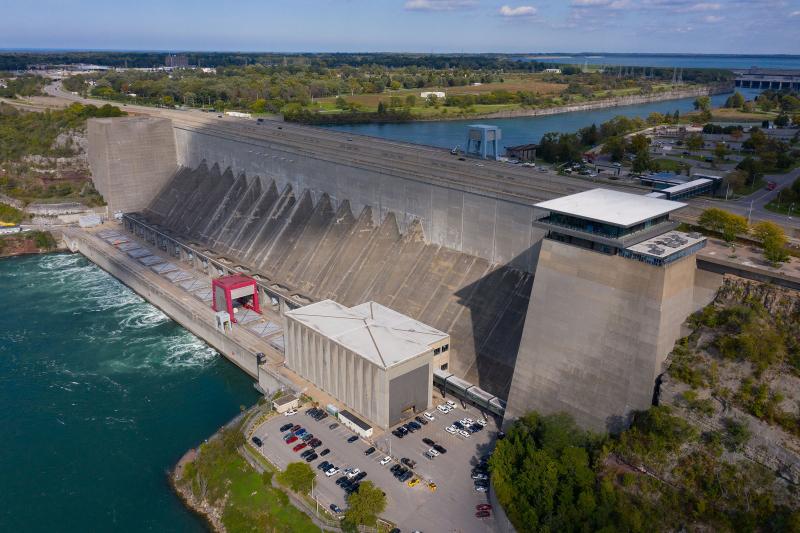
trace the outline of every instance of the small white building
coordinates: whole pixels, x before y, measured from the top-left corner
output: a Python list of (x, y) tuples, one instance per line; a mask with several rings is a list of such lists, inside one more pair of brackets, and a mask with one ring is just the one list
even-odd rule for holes
[(296, 396), (292, 395), (284, 395), (272, 401), (273, 408), (276, 412), (281, 414), (293, 409), (297, 409), (299, 406), (299, 400)]
[(446, 365), (446, 359), (449, 355), (449, 335), (374, 302), (369, 302), (350, 308), (328, 299), (284, 313), (286, 366), (344, 404), (355, 413), (383, 429), (428, 409), (431, 404), (434, 364)]
[(543, 70), (544, 73), (557, 74), (561, 74), (562, 72), (560, 68), (547, 68)]
[(419, 94), (422, 98), (426, 99), (431, 96), (442, 99), (446, 97), (446, 96), (445, 92), (441, 91), (424, 91)]

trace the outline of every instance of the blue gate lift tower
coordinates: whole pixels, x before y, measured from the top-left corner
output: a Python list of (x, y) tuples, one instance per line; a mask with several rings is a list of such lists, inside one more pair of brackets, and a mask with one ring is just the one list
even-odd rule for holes
[(470, 125), (467, 136), (467, 141), (465, 151), (466, 155), (476, 156), (482, 159), (486, 159), (490, 158), (495, 160), (499, 159), (499, 142), (501, 138), (501, 131), (499, 127), (488, 125)]

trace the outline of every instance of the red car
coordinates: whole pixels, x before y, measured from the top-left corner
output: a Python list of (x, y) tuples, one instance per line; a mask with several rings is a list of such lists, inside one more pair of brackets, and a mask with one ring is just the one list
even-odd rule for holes
[(489, 504), (479, 504), (477, 505), (476, 506), (476, 510), (479, 511), (491, 511), (493, 507)]
[(486, 518), (490, 517), (490, 512), (488, 511), (479, 511), (475, 513), (476, 518)]
[(306, 447), (307, 447), (307, 443), (303, 442), (294, 447), (292, 451), (297, 452), (301, 450)]
[(290, 444), (298, 440), (298, 437), (294, 436), (291, 436), (290, 438), (285, 441), (287, 442), (285, 443)]
[(777, 186), (777, 183), (773, 181), (769, 181), (767, 184), (766, 189), (770, 191), (775, 190)]

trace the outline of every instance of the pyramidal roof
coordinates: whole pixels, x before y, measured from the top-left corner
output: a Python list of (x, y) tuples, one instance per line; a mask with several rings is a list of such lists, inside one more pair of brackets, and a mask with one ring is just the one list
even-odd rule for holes
[(375, 302), (368, 302), (349, 308), (332, 300), (324, 300), (285, 313), (289, 316), (383, 368), (387, 368), (393, 366), (430, 350), (430, 344), (449, 338), (447, 334)]

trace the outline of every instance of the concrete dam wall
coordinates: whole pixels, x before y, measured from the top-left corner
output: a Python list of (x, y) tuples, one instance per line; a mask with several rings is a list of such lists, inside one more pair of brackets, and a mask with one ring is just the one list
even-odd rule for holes
[(355, 210), (347, 198), (334, 203), (331, 196), (274, 180), (202, 165), (195, 169), (182, 167), (142, 214), (151, 222), (188, 241), (197, 242), (279, 285), (300, 292), (312, 300), (330, 298), (350, 307), (371, 299), (449, 333), (452, 338), (451, 371), (504, 398), (510, 386), (533, 278), (529, 272), (506, 265), (494, 263), (478, 255), (461, 252), (427, 241), (421, 220), (408, 221), (403, 232), (395, 212), (387, 211), (378, 224), (371, 205)]
[[(298, 150), (270, 140), (268, 134), (247, 142), (220, 135), (213, 130), (175, 124), (175, 136), (178, 165), (195, 169), (203, 162), (229, 170), (235, 175), (270, 176), (279, 191), (290, 185), (294, 191), (307, 191), (314, 205), (326, 194), (334, 212), (346, 201), (354, 213), (359, 214), (368, 207), (374, 224), (381, 225), (390, 215), (404, 234), (417, 224), (427, 242), (479, 257), (493, 264), (509, 265), (531, 272), (535, 269), (535, 257), (531, 249), (542, 237), (532, 226), (534, 208), (529, 200), (515, 200), (485, 191), (472, 190), (465, 184), (450, 186), (433, 183), (424, 173), (398, 175), (389, 163), (383, 166), (380, 151), (362, 147), (358, 143), (370, 142), (360, 138), (340, 150), (349, 160), (349, 164), (312, 152), (298, 155)], [(413, 160), (413, 152), (404, 147), (409, 153), (408, 157)], [(348, 137), (344, 134), (337, 134), (343, 139)]]

